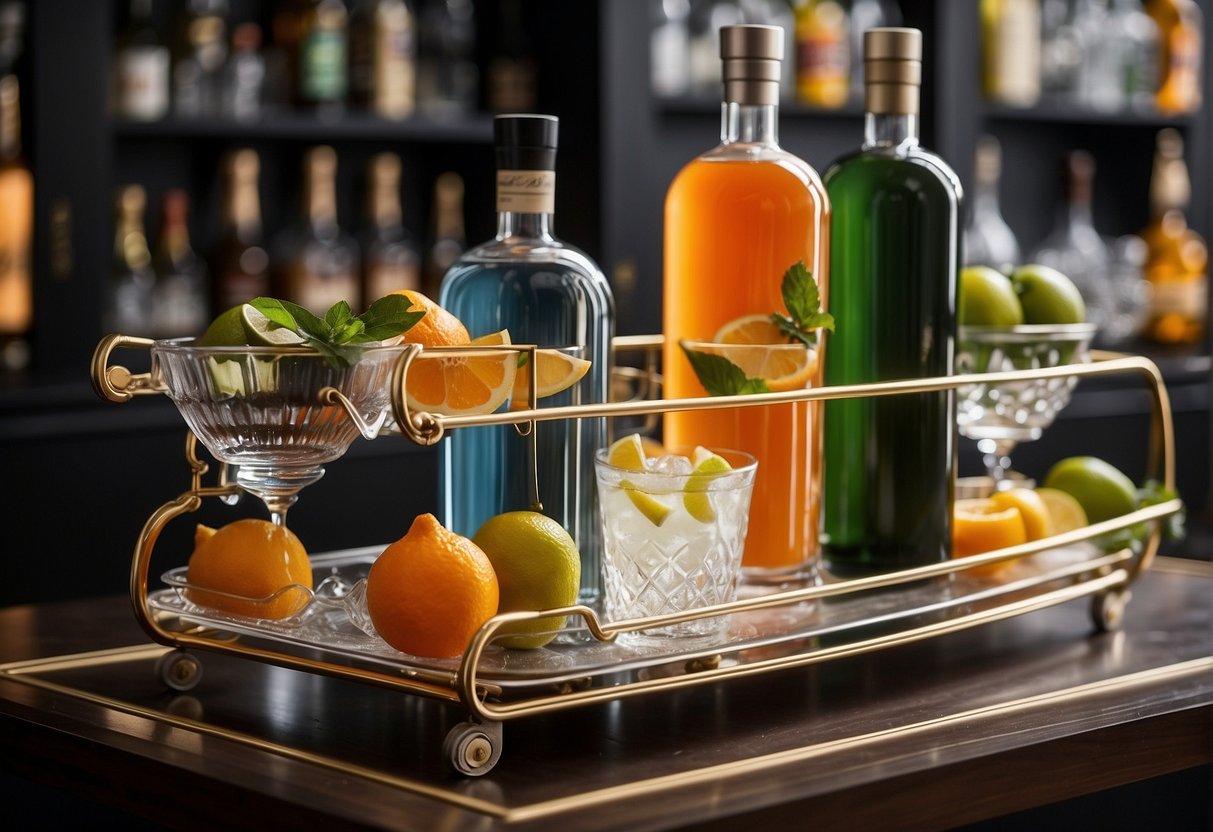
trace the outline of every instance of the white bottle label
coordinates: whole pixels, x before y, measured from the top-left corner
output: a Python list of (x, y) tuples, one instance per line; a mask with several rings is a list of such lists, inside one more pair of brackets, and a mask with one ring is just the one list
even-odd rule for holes
[(555, 171), (521, 171), (499, 170), (497, 174), (497, 196), (496, 203), (498, 212), (545, 214), (554, 214)]
[(133, 120), (148, 121), (164, 118), (169, 108), (169, 51), (161, 47), (134, 47), (124, 50), (119, 59), (119, 111), (125, 117)]

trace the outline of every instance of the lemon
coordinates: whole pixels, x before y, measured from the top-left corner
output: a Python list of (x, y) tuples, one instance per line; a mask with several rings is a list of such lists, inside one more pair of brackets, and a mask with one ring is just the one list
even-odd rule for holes
[(1023, 310), (1023, 321), (1028, 324), (1077, 324), (1085, 321), (1085, 304), (1080, 292), (1068, 277), (1055, 269), (1037, 264), (1020, 266), (1012, 272), (1011, 280)]
[(607, 461), (610, 465), (627, 470), (638, 471), (644, 471), (646, 455), (642, 440), (638, 432), (621, 438), (612, 444), (608, 450)]
[(1055, 535), (1085, 527), (1088, 523), (1087, 517), (1082, 506), (1076, 499), (1066, 492), (1053, 488), (1041, 487), (1036, 489), (1037, 494), (1045, 505), (1049, 513)]
[(1051, 515), (1045, 502), (1034, 490), (1027, 488), (1014, 488), (993, 493), (990, 498), (995, 505), (1001, 508), (1017, 507), (1023, 520), (1028, 540), (1033, 541), (1055, 534)]
[(701, 446), (697, 446), (694, 450), (691, 459), (693, 467), (692, 474), (686, 482), (683, 503), (690, 516), (703, 523), (711, 523), (717, 518), (709, 498), (708, 489), (712, 480), (733, 469), (728, 462), (720, 456)]
[(991, 326), (1012, 326), (1024, 323), (1024, 313), (1011, 281), (997, 270), (984, 266), (971, 266), (963, 269), (960, 274), (959, 297), (959, 323), (966, 325)]
[[(540, 611), (575, 604), (578, 597), (581, 569), (580, 555), (573, 539), (561, 525), (547, 516), (532, 511), (516, 511), (497, 515), (485, 522), (472, 540), (487, 555), (497, 576), (499, 591), (498, 612), (523, 611)], [(509, 634), (499, 640), (504, 646), (517, 649), (536, 649), (550, 642), (566, 621), (567, 616), (553, 616), (506, 625), (499, 632)]]

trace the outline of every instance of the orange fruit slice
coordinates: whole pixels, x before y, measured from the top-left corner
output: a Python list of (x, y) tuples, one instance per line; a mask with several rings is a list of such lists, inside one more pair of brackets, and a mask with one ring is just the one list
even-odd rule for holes
[(1017, 508), (1020, 512), (1029, 542), (1056, 534), (1048, 506), (1036, 490), (1025, 488), (1014, 488), (1008, 490), (995, 492), (989, 497), (997, 506), (1003, 508)]
[[(956, 500), (954, 508), (953, 541), (953, 557), (964, 557), (1022, 544), (1028, 541), (1028, 534), (1020, 509), (1014, 506), (1001, 506), (990, 498)], [(969, 570), (972, 574), (992, 574), (1002, 571), (1014, 561), (1007, 561)]]
[(737, 366), (751, 378), (762, 378), (772, 392), (787, 391), (806, 387), (817, 370), (817, 352), (800, 343), (750, 344), (731, 344), (687, 342), (688, 348), (701, 352), (723, 356)]
[[(563, 391), (579, 381), (584, 377), (592, 362), (551, 349), (537, 349), (536, 356), (538, 385), (537, 398), (544, 398)], [(530, 377), (529, 364), (523, 363), (517, 371), (511, 397), (511, 408), (522, 409), (527, 406)], [(475, 345), (511, 345), (508, 329), (476, 338), (471, 343)], [(520, 362), (526, 353), (515, 353)]]
[(187, 578), (190, 588), (185, 592), (190, 601), (199, 605), (255, 618), (276, 620), (291, 617), (309, 603), (313, 579), (308, 555), (299, 539), (288, 529), (265, 520), (249, 518), (233, 522), (216, 531), (200, 525), (196, 529), (194, 550), (189, 559)]
[(399, 651), (417, 656), (444, 658), (461, 654), (477, 630), (498, 611), (499, 584), (491, 562), (485, 553), (473, 542), (444, 528), (432, 514), (423, 514), (416, 517), (406, 535), (386, 548), (375, 561), (366, 579), (366, 608), (376, 631), (387, 643)]
[[(423, 351), (409, 368), (405, 385), (407, 403), (411, 409), (446, 415), (470, 415), (494, 412), (512, 393), (517, 373), (517, 353), (507, 350), (472, 352), (455, 357), (427, 357)], [(510, 345), (508, 332), (504, 331), (470, 342), (472, 346)]]
[(734, 344), (767, 345), (787, 343), (789, 339), (771, 320), (769, 315), (753, 314), (737, 318), (723, 325), (712, 338), (715, 343)]

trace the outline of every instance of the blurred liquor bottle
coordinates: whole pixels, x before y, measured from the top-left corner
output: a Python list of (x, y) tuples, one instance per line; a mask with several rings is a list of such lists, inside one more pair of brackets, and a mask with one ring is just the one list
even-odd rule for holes
[(487, 106), (493, 113), (528, 113), (536, 108), (538, 87), (537, 68), (529, 35), (526, 30), (521, 3), (517, 0), (502, 0), (499, 5), (498, 36), (495, 40), (495, 50), (487, 68)]
[(424, 111), (439, 114), (463, 113), (475, 110), (479, 93), (479, 75), (475, 57), (476, 39), (474, 6), (470, 0), (425, 0), (419, 11), (418, 73), (417, 86), (418, 107)]
[(188, 224), (189, 199), (186, 191), (178, 188), (167, 191), (162, 198), (159, 235), (151, 263), (156, 276), (152, 300), (153, 330), (158, 337), (168, 338), (201, 334), (210, 318), (208, 300), (208, 281), (206, 264), (191, 245)]
[(837, 108), (845, 105), (850, 94), (851, 51), (850, 21), (846, 10), (837, 0), (802, 0), (796, 8), (796, 91), (800, 101), (814, 106)]
[(259, 296), (266, 296), (271, 293), (268, 256), (263, 246), (259, 186), (260, 160), (256, 151), (242, 148), (226, 157), (223, 164), (223, 197), (220, 236), (214, 255), (212, 268), (215, 311), (220, 312)]
[(1076, 9), (1070, 0), (1041, 0), (1041, 45), (1040, 50), (1042, 99), (1054, 104), (1072, 101), (1076, 98), (1083, 53), (1083, 46), (1075, 15)]
[(404, 0), (363, 0), (352, 12), (350, 19), (350, 92), (353, 105), (389, 119), (403, 119), (414, 111), (416, 97), (416, 25), (412, 11)]
[(690, 90), (691, 95), (719, 97), (721, 79), (720, 57), (720, 28), (745, 22), (740, 5), (734, 0), (694, 0), (691, 7), (688, 24), (690, 34), (689, 47), (689, 75)]
[(1158, 27), (1160, 48), (1159, 53), (1159, 85), (1155, 99), (1158, 109), (1166, 113), (1190, 113), (1198, 110), (1202, 101), (1201, 72), (1203, 53), (1203, 15), (1198, 5), (1192, 0), (1150, 0), (1146, 10)]
[(180, 117), (197, 118), (218, 114), (220, 95), (220, 75), (227, 57), (227, 0), (189, 0), (182, 9), (172, 71), (173, 112)]
[(895, 27), (901, 26), (902, 17), (898, 4), (892, 0), (852, 0), (850, 7), (850, 18), (851, 96), (857, 100), (861, 97), (864, 89), (863, 56), (863, 33), (870, 28)]
[(1038, 0), (982, 0), (980, 9), (982, 36), (982, 79), (984, 94), (989, 101), (1021, 107), (1033, 106), (1039, 101), (1041, 93), (1041, 11)]
[(20, 370), (29, 364), (28, 332), (33, 322), (32, 280), (30, 266), (30, 252), (33, 217), (33, 179), (22, 155), (19, 86), (16, 76), (6, 75), (0, 81), (0, 370)]
[(219, 115), (238, 120), (254, 120), (260, 117), (265, 105), (267, 73), (266, 59), (260, 52), (262, 37), (261, 28), (255, 23), (248, 22), (237, 25), (232, 34), (230, 55), (222, 73), (218, 106)]
[(155, 275), (151, 265), (151, 256), (144, 226), (144, 216), (146, 208), (146, 193), (140, 185), (127, 185), (119, 191), (115, 208), (115, 232), (110, 281), (104, 324), (108, 331), (127, 335), (148, 336), (154, 335), (152, 315), (152, 299), (155, 281)]
[(348, 14), (343, 0), (308, 0), (298, 10), (298, 32), (295, 98), (296, 107), (328, 117), (339, 115), (344, 109), (348, 86)]
[(400, 194), (401, 168), (400, 158), (393, 153), (379, 153), (371, 161), (369, 167), (367, 198), (368, 224), (362, 243), (363, 257), (363, 302), (367, 305), (391, 292), (404, 289), (421, 290), (420, 253), (413, 238), (403, 227)]
[(116, 112), (122, 117), (134, 121), (155, 121), (168, 114), (170, 103), (170, 51), (152, 22), (152, 0), (130, 0), (127, 22), (118, 37), (115, 53), (115, 82), (114, 99)]
[(304, 181), (300, 218), (294, 226), (283, 231), (275, 241), (274, 252), (278, 286), (275, 291), (321, 316), (333, 304), (344, 300), (357, 309), (361, 301), (357, 244), (338, 224), (336, 197), (337, 157), (332, 147), (320, 146), (307, 151), (304, 163)]
[(986, 265), (999, 269), (1020, 264), (1020, 248), (1015, 235), (1001, 214), (999, 190), (1002, 163), (1000, 143), (993, 136), (985, 135), (978, 140), (975, 152), (974, 166), (972, 212), (964, 234), (965, 252), (964, 265)]
[(437, 178), (434, 188), (433, 211), (433, 240), (426, 254), (423, 275), (423, 293), (432, 299), (438, 298), (442, 280), (450, 266), (454, 264), (466, 247), (466, 238), (463, 203), (464, 197), (464, 184), (462, 178), (455, 172), (445, 172)]
[(1150, 191), (1152, 221), (1142, 234), (1148, 248), (1144, 275), (1151, 289), (1150, 307), (1144, 331), (1146, 337), (1162, 343), (1183, 344), (1198, 343), (1204, 336), (1207, 313), (1207, 277), (1208, 253), (1205, 240), (1188, 226), (1185, 215), (1191, 196), (1191, 184), (1183, 153), (1183, 140), (1178, 131), (1168, 128), (1158, 134)]
[(690, 36), (689, 19), (691, 7), (689, 0), (650, 0), (652, 15), (652, 28), (650, 34), (650, 89), (656, 97), (671, 98), (685, 95), (690, 91), (691, 75)]

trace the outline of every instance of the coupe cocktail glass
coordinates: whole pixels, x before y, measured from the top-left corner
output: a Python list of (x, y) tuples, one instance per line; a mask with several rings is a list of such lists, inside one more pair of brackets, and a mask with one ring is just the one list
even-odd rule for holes
[[(628, 470), (608, 464), (606, 450), (600, 450), (595, 458), (604, 544), (605, 608), (608, 619), (614, 621), (670, 614), (705, 608), (734, 600), (741, 575), (741, 558), (749, 517), (749, 505), (757, 463), (749, 454), (725, 450), (714, 450), (731, 465), (733, 470), (708, 476), (691, 474), (690, 463), (639, 471)], [(719, 615), (620, 635), (621, 642), (642, 645), (688, 638), (718, 638), (727, 631), (728, 617)]]
[[(262, 499), (276, 523), (281, 523), (302, 488), (318, 480), (324, 473), (324, 464), (340, 458), (358, 435), (379, 430), (391, 408), (390, 382), (395, 364), (410, 346), (363, 346), (360, 360), (349, 366), (335, 366), (324, 355), (305, 347), (200, 347), (190, 338), (158, 341), (152, 347), (152, 375), (174, 402), (192, 431), (217, 460), (237, 467), (235, 480), (242, 488)], [(360, 426), (342, 403), (321, 393), (329, 387), (338, 392), (363, 420)]]
[[(960, 387), (957, 394), (959, 431), (962, 435), (976, 441), (994, 488), (1009, 487), (1010, 453), (1018, 443), (1038, 439), (1069, 401), (1078, 379), (1072, 376)], [(957, 373), (964, 374), (1026, 370), (1089, 362), (1088, 346), (1096, 330), (1095, 324), (1070, 324), (1066, 325), (1026, 325), (1006, 327), (960, 326), (955, 366)]]

